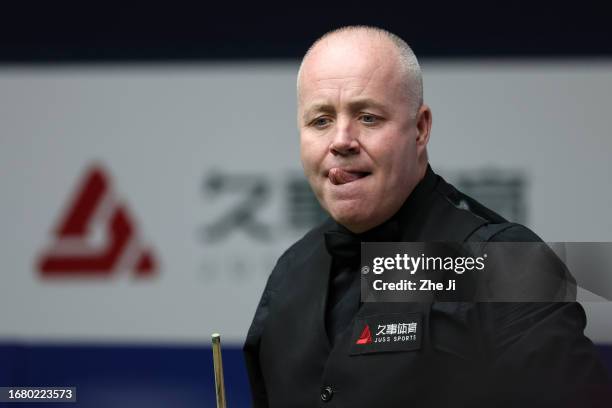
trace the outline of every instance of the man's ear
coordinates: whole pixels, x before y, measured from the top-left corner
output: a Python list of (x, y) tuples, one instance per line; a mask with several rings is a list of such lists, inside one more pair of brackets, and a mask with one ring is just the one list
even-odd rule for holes
[(416, 141), (417, 149), (421, 150), (425, 148), (429, 141), (432, 123), (432, 114), (431, 110), (428, 105), (424, 104), (419, 108), (416, 116), (416, 120), (417, 136)]

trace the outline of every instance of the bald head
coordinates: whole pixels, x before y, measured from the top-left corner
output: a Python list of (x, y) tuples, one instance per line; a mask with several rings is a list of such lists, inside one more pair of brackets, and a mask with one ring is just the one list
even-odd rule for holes
[(428, 162), (426, 149), (431, 127), (431, 112), (428, 106), (422, 103), (422, 90), (420, 70), (414, 54), (402, 40), (383, 30), (367, 27), (349, 27), (326, 34), (311, 47), (301, 64), (298, 81), (298, 125), (300, 132), (300, 152), (305, 174), (320, 203), (336, 221), (357, 234), (381, 224), (395, 213), (425, 174)]
[(417, 58), (406, 42), (396, 35), (380, 28), (365, 26), (347, 26), (328, 32), (313, 43), (303, 58), (298, 72), (297, 83), (297, 94), (299, 103), (302, 86), (304, 71), (312, 67), (313, 60), (317, 61), (321, 58), (328, 58), (331, 50), (336, 55), (341, 54), (343, 58), (353, 59), (357, 53), (361, 52), (369, 56), (370, 62), (376, 64), (388, 63), (393, 65), (398, 72), (401, 79), (400, 88), (405, 92), (411, 113), (415, 114), (423, 103), (423, 87), (421, 70)]

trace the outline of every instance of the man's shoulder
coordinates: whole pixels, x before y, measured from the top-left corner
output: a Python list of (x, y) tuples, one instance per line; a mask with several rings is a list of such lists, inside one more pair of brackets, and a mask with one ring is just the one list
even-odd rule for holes
[(324, 242), (324, 233), (334, 227), (335, 223), (331, 217), (327, 217), (326, 219), (308, 231), (288, 248), (284, 252), (279, 258), (279, 262), (285, 262), (297, 256), (301, 258), (307, 257), (315, 251), (319, 249)]
[(324, 233), (335, 225), (334, 221), (329, 217), (318, 225), (314, 227), (307, 232), (287, 249), (283, 253), (278, 259), (275, 266), (269, 275), (267, 284), (262, 297), (271, 298), (273, 294), (279, 290), (279, 289), (292, 273), (296, 273), (305, 263), (324, 252)]
[(509, 222), (503, 222), (505, 223), (493, 224), (487, 224), (476, 230), (470, 239), (474, 241), (501, 242), (542, 242), (542, 240), (537, 234), (527, 227), (521, 224)]
[(450, 211), (458, 213), (464, 218), (470, 219), (476, 223), (480, 223), (479, 227), (473, 231), (467, 239), (471, 241), (512, 242), (542, 242), (541, 238), (534, 232), (530, 229), (522, 224), (511, 222), (493, 210), (487, 207), (475, 199), (462, 192), (439, 176), (439, 181), (436, 186), (435, 192), (444, 204), (448, 207)]

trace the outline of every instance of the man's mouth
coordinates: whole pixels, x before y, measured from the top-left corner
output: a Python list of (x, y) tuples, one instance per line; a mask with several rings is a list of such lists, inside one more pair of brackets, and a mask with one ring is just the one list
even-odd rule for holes
[(370, 174), (371, 173), (366, 172), (354, 171), (345, 170), (340, 168), (331, 168), (328, 174), (328, 178), (332, 184), (336, 185), (340, 185), (344, 184), (349, 183), (362, 178)]

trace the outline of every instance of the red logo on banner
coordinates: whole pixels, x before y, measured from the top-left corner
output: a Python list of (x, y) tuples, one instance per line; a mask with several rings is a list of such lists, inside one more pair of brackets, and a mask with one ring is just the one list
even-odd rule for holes
[[(88, 170), (82, 183), (77, 190), (54, 235), (54, 241), (40, 259), (39, 269), (43, 277), (108, 277), (118, 270), (129, 270), (139, 277), (149, 277), (155, 272), (156, 263), (151, 251), (142, 247), (137, 236), (136, 224), (124, 205), (116, 200), (111, 189), (108, 175), (100, 167), (94, 166)], [(93, 243), (96, 228), (101, 232), (105, 242)]]
[(366, 325), (356, 342), (356, 344), (368, 344), (372, 343), (372, 338), (370, 330), (369, 325), (366, 324)]

